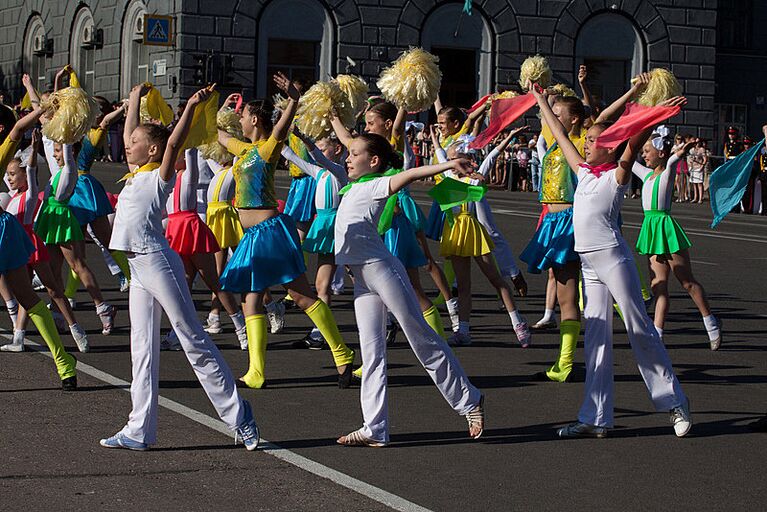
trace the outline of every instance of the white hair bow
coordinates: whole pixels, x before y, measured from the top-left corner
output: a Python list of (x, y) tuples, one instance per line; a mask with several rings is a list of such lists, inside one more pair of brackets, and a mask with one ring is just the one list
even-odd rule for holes
[(26, 149), (17, 151), (13, 158), (17, 158), (21, 161), (20, 166), (25, 168), (27, 167), (33, 150), (33, 146), (28, 146)]
[(465, 134), (459, 137), (454, 144), (455, 144), (455, 148), (458, 153), (469, 154), (473, 154), (477, 151), (469, 147), (476, 137), (471, 135)]
[(410, 129), (410, 128), (414, 128), (417, 132), (420, 132), (424, 130), (424, 124), (419, 122), (409, 121), (407, 121), (406, 124), (405, 129), (406, 131)]
[(664, 143), (668, 138), (670, 134), (670, 129), (664, 125), (659, 125), (655, 130), (653, 134), (652, 144), (654, 148), (660, 151), (664, 149)]

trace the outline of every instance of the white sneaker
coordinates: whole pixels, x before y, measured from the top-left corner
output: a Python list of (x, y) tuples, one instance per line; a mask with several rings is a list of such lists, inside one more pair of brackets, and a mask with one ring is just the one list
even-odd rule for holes
[(456, 297), (446, 302), (446, 305), (451, 323), (452, 329), (453, 332), (457, 332), (459, 328), (458, 303)]
[(160, 345), (160, 349), (164, 351), (181, 351), (182, 347), (174, 330), (171, 330), (168, 334), (162, 337)]
[(522, 348), (526, 348), (530, 346), (532, 335), (529, 326), (527, 322), (523, 321), (515, 326), (514, 330), (518, 340)]
[(210, 334), (220, 334), (223, 330), (220, 320), (211, 321), (211, 319), (209, 316), (207, 323), (204, 327), (205, 331)]
[(451, 346), (467, 346), (471, 345), (471, 338), (470, 334), (458, 332), (456, 332), (448, 338), (447, 343)]
[(267, 317), (269, 321), (270, 327), (270, 333), (275, 334), (279, 333), (283, 330), (285, 322), (284, 320), (285, 310), (286, 310), (285, 305), (281, 302), (274, 302), (275, 306), (271, 312), (267, 310)]
[(248, 350), (248, 344), (247, 331), (245, 325), (243, 327), (236, 331), (236, 335), (237, 335), (241, 350), (245, 351)]
[(689, 409), (689, 399), (686, 399), (682, 405), (676, 407), (670, 411), (670, 420), (673, 424), (676, 437), (684, 437), (689, 433), (692, 427), (692, 422)]
[(86, 333), (82, 327), (78, 324), (74, 324), (69, 327), (72, 336), (78, 348), (81, 353), (85, 353), (89, 352), (89, 344)]
[(21, 330), (14, 330), (13, 339), (11, 343), (0, 346), (0, 351), (5, 352), (14, 352), (16, 353), (24, 351), (24, 345), (25, 331)]
[(124, 293), (128, 291), (130, 287), (130, 281), (122, 272), (118, 274), (119, 278), (119, 291)]
[(35, 273), (33, 276), (32, 283), (33, 289), (36, 291), (41, 291), (45, 289), (45, 287), (42, 283), (38, 275)]
[[(114, 327), (114, 320), (118, 311), (116, 306), (107, 304), (100, 313), (98, 310), (100, 308), (97, 308), (97, 313), (101, 320), (102, 324), (102, 335), (110, 335)], [(102, 303), (102, 307), (105, 303)]]
[(77, 303), (75, 299), (73, 298), (69, 298), (67, 299), (70, 305), (70, 308), (74, 310), (77, 306)]

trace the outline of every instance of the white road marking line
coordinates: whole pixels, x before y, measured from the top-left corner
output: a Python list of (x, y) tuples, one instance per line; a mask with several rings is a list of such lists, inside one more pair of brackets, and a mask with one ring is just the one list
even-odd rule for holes
[[(432, 512), (428, 509), (382, 489), (321, 464), (261, 438), (258, 450), (320, 477), (324, 478), (393, 509), (402, 512)], [(177, 413), (193, 421), (225, 435), (232, 437), (232, 432), (223, 422), (173, 400), (160, 396), (158, 402), (160, 406)], [(78, 371), (121, 389), (129, 393), (130, 383), (78, 360), (76, 367)], [(51, 353), (42, 350), (43, 346), (38, 343), (25, 338), (25, 344), (30, 346), (33, 350), (52, 359)], [(0, 337), (12, 340), (12, 336), (0, 333)]]
[(704, 262), (705, 261), (695, 260), (690, 260), (692, 263), (704, 265), (715, 266), (720, 266), (718, 263)]

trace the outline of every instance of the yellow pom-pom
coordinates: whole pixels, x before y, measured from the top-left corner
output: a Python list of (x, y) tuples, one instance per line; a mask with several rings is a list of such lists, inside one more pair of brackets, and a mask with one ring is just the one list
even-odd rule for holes
[(527, 91), (527, 82), (530, 81), (539, 85), (543, 88), (548, 87), (551, 81), (552, 73), (546, 58), (540, 55), (535, 55), (526, 59), (521, 65), (519, 82), (523, 90)]
[(519, 96), (519, 93), (512, 90), (507, 90), (500, 93), (495, 93), (490, 95), (486, 102), (487, 108), (491, 107), (492, 103), (493, 102), (500, 99), (510, 99)]
[(272, 101), (273, 105), (276, 110), (283, 111), (287, 108), (288, 98), (285, 97), (278, 93), (272, 96)]
[(332, 131), (330, 119), (334, 109), (342, 123), (348, 128), (353, 127), (356, 117), (347, 97), (336, 82), (318, 82), (308, 89), (301, 98), (295, 121), (300, 130), (306, 135), (316, 140), (326, 136)]
[[(222, 107), (217, 114), (217, 128), (225, 131), (230, 135), (240, 140), (243, 138), (242, 129), (239, 121), (240, 117), (234, 110), (228, 107)], [(225, 166), (231, 164), (234, 156), (223, 146), (217, 140), (208, 144), (201, 145), (198, 149), (203, 157), (217, 162)]]
[(377, 85), (385, 99), (391, 102), (399, 108), (404, 108), (410, 112), (418, 112), (428, 109), (437, 99), (441, 85), (442, 74), (438, 66), (439, 58), (419, 48), (413, 48), (403, 53), (391, 66), (385, 69), (378, 80)]
[(574, 90), (564, 84), (560, 83), (550, 87), (549, 89), (553, 94), (558, 95), (565, 97), (578, 97)]
[[(675, 76), (669, 70), (662, 68), (656, 68), (650, 71), (651, 77), (647, 86), (640, 96), (637, 101), (640, 104), (648, 106), (654, 106), (670, 98), (680, 95), (682, 90), (681, 86)], [(632, 79), (633, 84), (637, 79)]]
[(45, 116), (50, 119), (43, 127), (42, 134), (55, 142), (63, 144), (72, 144), (80, 141), (89, 131), (100, 112), (98, 105), (95, 100), (86, 93), (82, 88), (70, 86), (52, 93), (41, 105)]
[(172, 109), (165, 101), (162, 97), (161, 93), (149, 83), (144, 84), (149, 88), (149, 92), (141, 98), (140, 109), (140, 119), (142, 124), (152, 123), (158, 121), (165, 126), (169, 126), (173, 122), (174, 116)]
[(357, 76), (340, 74), (334, 80), (347, 97), (349, 99), (350, 105), (356, 116), (366, 108), (369, 88), (366, 82), (361, 78)]

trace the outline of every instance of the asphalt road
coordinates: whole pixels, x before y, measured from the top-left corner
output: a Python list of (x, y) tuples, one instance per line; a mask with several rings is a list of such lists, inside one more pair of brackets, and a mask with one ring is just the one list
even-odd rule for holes
[[(582, 348), (578, 348), (575, 383), (539, 383), (531, 376), (551, 363), (559, 346), (556, 332), (536, 334), (528, 350), (515, 345), (510, 323), (481, 274), (474, 273), (473, 346), (455, 349), (471, 379), (486, 394), (486, 432), (478, 442), (467, 439), (466, 422), (447, 406), (401, 337), (389, 353), (392, 444), (384, 450), (336, 447), (335, 438), (361, 426), (358, 389), (338, 390), (330, 353), (291, 349), (291, 342), (304, 336), (311, 324), (303, 313), (289, 312), (284, 333), (271, 336), (267, 358), (268, 389), (242, 391), (253, 405), (262, 436), (271, 442), (267, 449), (250, 454), (227, 438), (182, 353), (162, 352), (159, 444), (148, 453), (109, 451), (98, 447), (98, 440), (122, 428), (131, 404), (125, 385), (130, 379), (127, 294), (122, 294), (91, 246), (88, 255), (108, 299), (120, 307), (115, 334), (101, 337), (97, 316), (80, 291), (77, 312), (90, 335), (92, 352), (80, 355), (79, 393), (61, 393), (51, 360), (44, 353), (0, 354), (0, 408), (3, 420), (0, 436), (0, 501), (6, 510), (38, 510), (52, 505), (65, 510), (165, 509), (170, 510), (380, 510), (388, 508), (446, 510), (702, 510), (756, 509), (767, 499), (764, 483), (765, 435), (752, 433), (744, 426), (767, 411), (767, 322), (764, 275), (767, 268), (767, 217), (732, 215), (715, 231), (708, 228), (712, 214), (707, 205), (674, 205), (675, 215), (693, 240), (694, 272), (707, 290), (714, 311), (725, 321), (722, 350), (712, 353), (697, 309), (676, 282), (664, 337), (678, 376), (691, 399), (694, 428), (689, 438), (676, 439), (666, 413), (654, 413), (620, 324), (616, 318), (615, 355), (616, 427), (605, 440), (557, 440), (554, 429), (574, 419), (583, 394)], [(489, 194), (497, 219), (517, 254), (533, 234), (539, 208), (532, 194), (493, 191)], [(526, 274), (531, 296), (517, 301), (522, 313), (534, 322), (542, 314), (545, 277)], [(343, 334), (354, 348), (358, 344), (350, 293), (334, 299), (333, 309)], [(224, 334), (213, 336), (237, 376), (248, 364), (229, 323)], [(639, 200), (627, 200), (623, 211), (625, 238), (634, 243), (642, 216)], [(112, 192), (123, 168), (99, 163), (95, 171)], [(202, 319), (208, 308), (208, 294), (199, 286), (194, 293)], [(278, 193), (285, 198), (288, 181), (278, 179)], [(416, 199), (428, 204), (424, 190), (415, 190)], [(8, 315), (2, 314), (0, 328), (9, 329)], [(435, 293), (433, 284), (423, 275), (426, 290)], [(40, 343), (39, 335), (30, 330), (28, 339)], [(67, 335), (64, 344), (75, 350)]]

